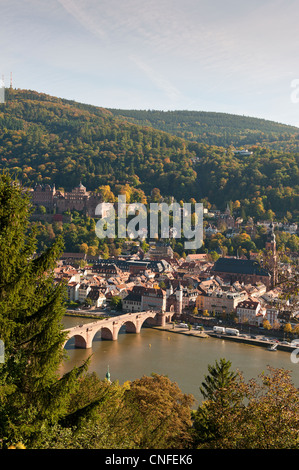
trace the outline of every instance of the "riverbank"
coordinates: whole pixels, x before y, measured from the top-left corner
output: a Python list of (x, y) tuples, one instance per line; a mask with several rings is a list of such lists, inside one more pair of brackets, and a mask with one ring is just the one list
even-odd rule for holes
[[(189, 329), (170, 322), (164, 326), (147, 326), (150, 328), (171, 333), (179, 334), (187, 336), (196, 337), (201, 339), (208, 338), (212, 338), (241, 343), (260, 347), (267, 349), (274, 344), (276, 344), (274, 351), (282, 351), (290, 353), (298, 347), (294, 346), (283, 344), (275, 339), (268, 338), (266, 341), (264, 337), (257, 336), (253, 338), (248, 335), (241, 335), (237, 336), (215, 333), (212, 329), (198, 330), (194, 328)], [(99, 309), (91, 311), (85, 310), (77, 311), (79, 310), (68, 310), (65, 316), (96, 320), (103, 320), (106, 318), (112, 318), (104, 311)]]
[(178, 334), (183, 334), (183, 335), (196, 337), (203, 338), (207, 338), (210, 336), (204, 332), (205, 331), (190, 329), (192, 330), (188, 330), (185, 328), (181, 328), (177, 326), (173, 327), (173, 324), (167, 324), (164, 326), (150, 326), (150, 328), (156, 329), (161, 331), (165, 331)]
[(266, 341), (261, 339), (247, 338), (240, 336), (235, 336), (223, 334), (214, 333), (213, 330), (209, 331), (193, 330), (195, 329), (187, 330), (186, 328), (177, 326), (173, 327), (173, 324), (168, 324), (163, 327), (159, 326), (152, 326), (151, 328), (172, 333), (201, 338), (212, 338), (225, 340), (240, 343), (248, 344), (254, 346), (262, 347), (268, 349), (273, 343), (277, 344), (276, 350), (282, 351), (290, 353), (297, 348), (296, 347), (283, 344), (270, 340)]
[(106, 312), (100, 311), (93, 311), (93, 313), (89, 312), (91, 311), (86, 311), (80, 310), (82, 311), (71, 310), (67, 310), (67, 313), (66, 311), (65, 316), (73, 317), (77, 317), (89, 319), (97, 319), (99, 320), (104, 319), (109, 317)]

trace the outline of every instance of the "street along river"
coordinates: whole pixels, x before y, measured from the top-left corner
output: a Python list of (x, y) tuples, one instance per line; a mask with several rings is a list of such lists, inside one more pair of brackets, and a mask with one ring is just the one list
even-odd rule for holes
[[(267, 372), (267, 366), (269, 365), (275, 368), (283, 368), (291, 371), (293, 383), (299, 388), (299, 363), (293, 363), (289, 352), (281, 351), (269, 351), (265, 348), (216, 338), (200, 338), (149, 328), (142, 328), (140, 334), (129, 334), (121, 330), (117, 341), (101, 340), (100, 331), (94, 338), (92, 349), (75, 349), (74, 344), (74, 339), (70, 339), (66, 346), (68, 360), (64, 362), (61, 368), (61, 372), (66, 372), (76, 365), (80, 365), (86, 359), (91, 356), (89, 372), (95, 371), (100, 379), (104, 379), (109, 365), (111, 381), (118, 380), (120, 384), (127, 380), (133, 380), (154, 372), (159, 374), (166, 375), (179, 386), (183, 392), (193, 394), (199, 404), (201, 400), (199, 388), (208, 372), (208, 365), (212, 365), (221, 358), (232, 361), (232, 370), (238, 370), (243, 373), (245, 380), (253, 378), (257, 379), (262, 371)], [(87, 318), (65, 316), (63, 322), (65, 328), (95, 321)]]

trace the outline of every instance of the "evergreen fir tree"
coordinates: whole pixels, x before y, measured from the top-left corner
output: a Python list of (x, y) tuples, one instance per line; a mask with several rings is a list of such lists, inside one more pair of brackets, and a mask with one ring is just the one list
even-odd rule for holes
[(238, 374), (230, 370), (231, 366), (231, 362), (221, 358), (219, 362), (215, 360), (215, 365), (208, 365), (209, 375), (205, 375), (205, 380), (200, 387), (200, 391), (205, 400), (198, 408), (193, 417), (193, 433), (195, 446), (200, 446), (204, 445), (213, 446), (222, 436), (223, 431), (219, 425), (218, 416), (222, 414), (229, 408), (233, 409), (240, 406), (243, 396), (235, 393), (232, 386), (237, 382)]
[(63, 331), (62, 319), (65, 312), (64, 307), (65, 286), (61, 283), (55, 283), (54, 270), (57, 260), (63, 248), (63, 242), (59, 237), (50, 248), (40, 255), (36, 255), (36, 230), (29, 232), (29, 218), (31, 210), (30, 195), (5, 172), (0, 177), (0, 336), (5, 348), (5, 361), (0, 366), (0, 438), (4, 447), (12, 443), (20, 441), (29, 446), (39, 432), (47, 426), (57, 423), (66, 416), (69, 403), (69, 397), (78, 385), (78, 378), (87, 367), (87, 363), (60, 377), (57, 371), (65, 355), (63, 347), (66, 337)]
[(231, 383), (236, 379), (237, 375), (236, 373), (230, 370), (231, 366), (231, 362), (221, 358), (219, 362), (215, 360), (215, 365), (208, 365), (209, 375), (205, 375), (205, 380), (200, 388), (200, 390), (204, 398), (210, 400), (215, 400), (216, 394), (225, 395)]

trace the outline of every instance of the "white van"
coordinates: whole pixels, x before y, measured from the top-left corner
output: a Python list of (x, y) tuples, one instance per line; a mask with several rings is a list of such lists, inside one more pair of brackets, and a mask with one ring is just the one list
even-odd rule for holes
[(225, 328), (223, 327), (218, 326), (214, 326), (213, 329), (214, 332), (217, 333), (225, 333)]
[(232, 335), (239, 336), (239, 330), (232, 328), (226, 328), (225, 330), (226, 334)]

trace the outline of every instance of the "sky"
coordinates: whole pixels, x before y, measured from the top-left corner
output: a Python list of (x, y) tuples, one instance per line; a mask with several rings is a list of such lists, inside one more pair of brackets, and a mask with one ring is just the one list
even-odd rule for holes
[(4, 76), (5, 86), (9, 86), (11, 73), (13, 88), (28, 89), (60, 97), (107, 108), (132, 109), (214, 111), (262, 118), (299, 127), (299, 31), (298, 26), (299, 0), (66, 0), (0, 0), (0, 78)]

